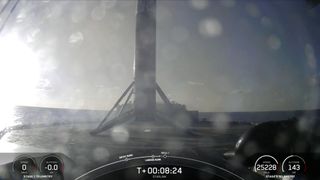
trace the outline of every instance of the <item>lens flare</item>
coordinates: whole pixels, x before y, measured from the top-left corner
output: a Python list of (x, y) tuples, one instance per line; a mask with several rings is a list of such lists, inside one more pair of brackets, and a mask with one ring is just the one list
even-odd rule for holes
[(37, 86), (40, 79), (40, 67), (39, 67), (37, 54), (22, 41), (21, 41), (16, 33), (11, 33), (0, 37), (0, 85), (1, 89), (0, 100), (0, 115), (1, 121), (0, 126), (0, 130), (4, 129), (4, 128), (14, 124), (14, 120), (16, 119), (14, 107), (19, 104), (23, 104), (28, 103), (35, 100)]

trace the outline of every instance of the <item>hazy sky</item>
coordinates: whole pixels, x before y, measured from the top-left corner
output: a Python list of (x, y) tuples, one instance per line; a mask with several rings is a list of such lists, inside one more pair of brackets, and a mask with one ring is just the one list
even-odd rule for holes
[[(171, 99), (182, 104), (186, 104), (188, 108), (203, 111), (246, 111), (308, 109), (319, 108), (320, 71), (318, 67), (320, 54), (320, 7), (310, 10), (303, 1), (254, 1), (212, 0), (206, 1), (160, 0), (157, 6), (157, 81)], [(109, 109), (132, 80), (134, 52), (135, 14), (136, 2), (131, 0), (108, 0), (104, 1), (21, 1), (10, 18), (0, 37), (0, 72), (3, 92), (1, 98), (15, 105), (22, 105), (93, 109)]]

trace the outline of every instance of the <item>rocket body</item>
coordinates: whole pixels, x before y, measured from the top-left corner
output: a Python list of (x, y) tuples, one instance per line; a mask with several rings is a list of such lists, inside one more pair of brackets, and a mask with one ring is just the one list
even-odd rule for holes
[(134, 89), (135, 96), (134, 97), (134, 108), (136, 120), (147, 121), (154, 120), (156, 112), (156, 0), (138, 0), (137, 8), (136, 29), (136, 37), (134, 67), (134, 80), (135, 84)]

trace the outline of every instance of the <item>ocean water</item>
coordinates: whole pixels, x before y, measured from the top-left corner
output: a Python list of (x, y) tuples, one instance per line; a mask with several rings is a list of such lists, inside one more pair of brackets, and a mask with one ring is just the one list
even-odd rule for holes
[[(12, 111), (5, 116), (2, 116), (0, 126), (0, 131), (5, 129), (9, 127), (28, 126), (47, 125), (70, 124), (85, 123), (99, 123), (104, 117), (107, 113), (107, 111), (99, 110), (84, 110), (70, 109), (54, 108), (36, 107), (16, 106)], [(224, 121), (240, 123), (250, 123), (255, 124), (268, 121), (276, 121), (285, 120), (293, 118), (314, 117), (320, 117), (320, 110), (310, 110), (308, 111), (299, 110), (295, 111), (276, 111), (254, 112), (199, 112), (199, 121), (212, 122), (223, 125)]]
[(201, 126), (195, 126), (194, 131), (197, 135), (196, 137), (185, 135), (178, 136), (172, 135), (167, 131), (161, 134), (142, 136), (129, 129), (124, 127), (111, 129), (109, 135), (95, 136), (90, 135), (90, 131), (94, 129), (107, 113), (106, 111), (61, 109), (32, 107), (16, 107), (15, 112), (16, 119), (14, 121), (15, 125), (13, 130), (4, 131), (0, 137), (0, 146), (10, 152), (18, 152), (17, 148), (11, 148), (11, 145), (18, 146), (33, 147), (42, 149), (46, 149), (64, 153), (73, 157), (82, 154), (92, 154), (92, 149), (99, 149), (104, 148), (111, 154), (119, 151), (119, 149), (126, 151), (142, 148), (159, 149), (183, 149), (193, 147), (200, 149), (202, 152), (210, 154), (213, 150), (221, 155), (225, 152), (231, 151), (241, 135), (256, 123), (267, 121), (285, 120), (294, 117), (301, 118), (307, 115), (317, 115), (319, 118), (319, 111), (265, 112), (239, 112), (227, 113), (223, 112), (207, 113), (199, 113)]
[(30, 107), (20, 106), (15, 108), (16, 122), (20, 124), (58, 124), (63, 123), (92, 122), (96, 122), (100, 120), (106, 115), (107, 111), (97, 110), (84, 110), (68, 109), (54, 108), (34, 107)]
[(106, 115), (107, 111), (97, 110), (86, 110), (64, 109), (54, 108), (34, 107), (18, 106), (10, 109), (6, 109), (6, 110), (0, 113), (0, 137), (9, 129), (17, 129), (25, 127), (40, 126), (46, 126), (64, 124), (89, 123), (98, 123)]

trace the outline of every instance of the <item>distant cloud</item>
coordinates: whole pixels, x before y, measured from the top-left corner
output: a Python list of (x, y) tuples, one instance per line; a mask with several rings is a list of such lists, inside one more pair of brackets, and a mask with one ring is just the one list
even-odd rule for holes
[(230, 8), (235, 6), (236, 5), (236, 1), (234, 0), (220, 0), (220, 3), (222, 6)]
[(189, 81), (187, 82), (189, 85), (198, 86), (204, 86), (204, 83), (202, 82)]
[(251, 90), (249, 89), (235, 89), (233, 90), (232, 90), (230, 94), (244, 94), (251, 93)]

